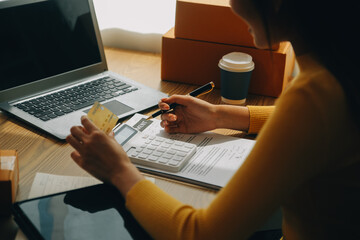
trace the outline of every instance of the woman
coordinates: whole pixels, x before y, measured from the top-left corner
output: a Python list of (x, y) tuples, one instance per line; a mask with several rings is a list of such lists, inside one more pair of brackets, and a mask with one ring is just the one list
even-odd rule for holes
[[(159, 108), (166, 110), (173, 101), (179, 104), (174, 112), (162, 115), (162, 126), (169, 132), (195, 133), (220, 128), (228, 128), (255, 131), (262, 126), (253, 149), (244, 163), (229, 182), (217, 195), (207, 209), (195, 209), (172, 198), (142, 176), (113, 137), (107, 136), (96, 128), (86, 117), (82, 118), (83, 127), (73, 127), (67, 141), (76, 149), (70, 156), (83, 168), (96, 177), (117, 187), (126, 199), (126, 205), (135, 217), (155, 239), (247, 239), (280, 205), (283, 211), (283, 234), (285, 239), (359, 239), (360, 213), (360, 105), (359, 96), (360, 88), (355, 65), (358, 54), (346, 50), (350, 34), (356, 29), (358, 9), (351, 1), (343, 0), (340, 4), (322, 0), (232, 0), (231, 5), (234, 11), (247, 22), (257, 47), (264, 48), (281, 41), (291, 41), (295, 50), (301, 73), (292, 81), (291, 85), (277, 100), (275, 108), (240, 107), (209, 104), (201, 100), (186, 96), (174, 96), (161, 100)], [(269, 117), (263, 127), (262, 121)]]

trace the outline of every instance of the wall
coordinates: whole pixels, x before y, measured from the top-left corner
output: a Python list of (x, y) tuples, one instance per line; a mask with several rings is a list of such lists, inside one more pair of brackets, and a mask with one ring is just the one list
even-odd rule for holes
[(161, 36), (174, 26), (175, 18), (175, 12), (176, 0), (93, 0), (102, 37), (105, 46), (116, 47), (135, 50), (160, 53), (161, 49)]

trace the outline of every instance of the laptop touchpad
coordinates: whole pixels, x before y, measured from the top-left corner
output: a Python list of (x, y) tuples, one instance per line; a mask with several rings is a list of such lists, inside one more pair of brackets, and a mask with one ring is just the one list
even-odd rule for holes
[[(103, 105), (112, 112), (116, 115), (118, 116), (130, 111), (134, 109), (122, 103), (117, 101), (118, 100), (112, 100), (112, 101), (102, 104)], [(83, 112), (87, 113), (90, 109), (88, 109)]]

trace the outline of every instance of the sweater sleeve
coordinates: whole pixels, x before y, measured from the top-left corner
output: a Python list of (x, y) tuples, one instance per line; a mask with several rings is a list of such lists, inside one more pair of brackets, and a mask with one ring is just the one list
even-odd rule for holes
[(273, 106), (256, 106), (248, 105), (247, 107), (249, 111), (250, 117), (250, 121), (249, 128), (248, 132), (249, 134), (258, 133), (266, 121), (272, 113), (274, 111), (275, 107)]
[[(153, 183), (147, 180), (142, 180), (135, 185), (128, 193), (126, 199), (126, 206), (139, 221), (142, 225), (154, 239), (195, 239), (188, 236), (193, 236), (195, 229), (193, 224), (196, 222), (201, 223), (206, 222), (203, 210), (199, 209), (197, 210), (190, 206), (182, 203), (163, 191)], [(204, 231), (211, 233), (211, 230)], [(170, 220), (172, 224), (168, 224)], [(203, 235), (202, 238), (196, 238), (199, 239), (203, 239)]]

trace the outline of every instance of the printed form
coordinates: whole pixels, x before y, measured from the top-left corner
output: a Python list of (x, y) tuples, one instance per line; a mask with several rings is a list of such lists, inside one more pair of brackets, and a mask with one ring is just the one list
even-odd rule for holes
[(251, 140), (227, 136), (211, 132), (207, 132), (198, 134), (167, 134), (160, 125), (160, 120), (156, 119), (146, 120), (147, 116), (139, 114), (136, 114), (131, 118), (126, 123), (144, 134), (154, 135), (176, 140), (192, 143), (197, 145), (197, 151), (193, 156), (190, 161), (180, 172), (174, 173), (159, 170), (147, 167), (137, 165), (142, 171), (198, 185), (215, 189), (219, 189), (226, 185), (226, 184), (245, 160), (255, 143), (255, 140)]
[[(28, 198), (34, 198), (52, 194), (86, 187), (95, 185), (103, 183), (101, 181), (93, 177), (69, 176), (51, 174), (45, 173), (37, 172), (33, 181), (31, 189)], [(145, 176), (147, 179), (155, 183), (155, 179), (150, 177)]]

